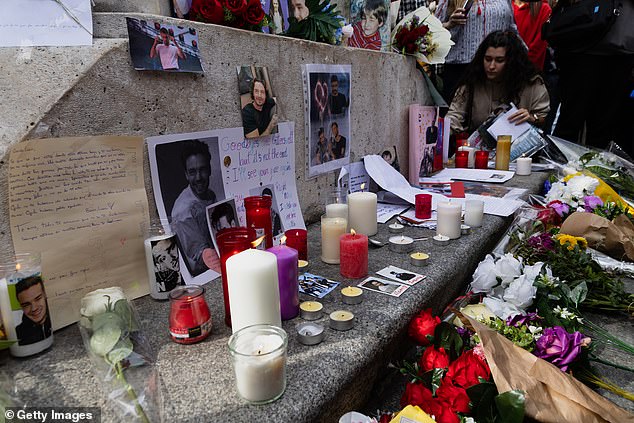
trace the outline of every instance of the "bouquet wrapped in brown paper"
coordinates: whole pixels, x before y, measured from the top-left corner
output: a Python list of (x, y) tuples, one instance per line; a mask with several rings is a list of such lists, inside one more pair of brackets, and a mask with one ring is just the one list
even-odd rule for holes
[(620, 408), (590, 389), (569, 374), (563, 372), (555, 366), (517, 346), (503, 336), (473, 319), (467, 318), (481, 340), (485, 355), (497, 388), (500, 393), (519, 388), (527, 393), (525, 407), (526, 415), (540, 422), (571, 422), (598, 423), (611, 422), (615, 423), (634, 422), (634, 415)]
[(626, 215), (619, 215), (611, 221), (601, 216), (592, 213), (576, 212), (566, 218), (561, 227), (560, 233), (582, 237), (586, 239), (590, 247), (603, 252), (615, 259), (634, 262), (634, 225)]

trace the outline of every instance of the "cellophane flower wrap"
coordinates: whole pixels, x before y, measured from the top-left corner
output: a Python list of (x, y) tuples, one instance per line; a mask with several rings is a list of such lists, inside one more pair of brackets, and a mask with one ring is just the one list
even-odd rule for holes
[(82, 298), (81, 303), (80, 332), (95, 374), (122, 421), (153, 422), (161, 421), (161, 394), (158, 373), (155, 363), (155, 356), (149, 345), (148, 341), (141, 329), (138, 316), (133, 306), (119, 286), (92, 291)]
[(391, 41), (393, 49), (399, 53), (413, 55), (420, 62), (428, 64), (437, 64), (444, 63), (447, 55), (451, 47), (454, 43), (451, 39), (451, 35), (449, 31), (442, 26), (442, 22), (435, 17), (427, 8), (423, 6), (405, 16), (397, 25), (392, 32)]

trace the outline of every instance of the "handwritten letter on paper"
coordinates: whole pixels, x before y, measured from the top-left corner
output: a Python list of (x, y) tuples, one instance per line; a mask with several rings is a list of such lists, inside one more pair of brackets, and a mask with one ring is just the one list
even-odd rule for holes
[(40, 252), (42, 256), (42, 271), (45, 282), (53, 327), (57, 329), (73, 323), (79, 319), (80, 301), (83, 295), (92, 290), (111, 286), (121, 286), (131, 299), (148, 293), (148, 287), (143, 244), (143, 228), (149, 217), (143, 174), (143, 137), (103, 137), (67, 138), (23, 141), (14, 146), (10, 155), (9, 174), (9, 201), (12, 236), (16, 252)]

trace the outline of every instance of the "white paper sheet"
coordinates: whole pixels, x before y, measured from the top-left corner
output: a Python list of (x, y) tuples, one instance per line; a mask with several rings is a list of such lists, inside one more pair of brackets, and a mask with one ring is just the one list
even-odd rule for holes
[[(370, 181), (370, 177), (366, 170), (363, 161), (351, 163), (341, 168), (337, 183), (342, 192), (351, 192), (349, 193), (365, 190), (367, 192)], [(360, 187), (365, 183), (364, 190)]]
[(514, 176), (514, 172), (490, 169), (477, 169), (455, 168), (446, 168), (430, 178), (420, 178), (420, 182), (434, 182), (441, 181), (445, 182), (449, 180), (456, 180), (480, 182), (491, 183), (503, 183), (509, 180)]
[(405, 178), (381, 157), (377, 155), (369, 155), (364, 157), (364, 161), (366, 170), (372, 179), (382, 188), (395, 194), (406, 201), (411, 204), (415, 204), (415, 194), (426, 193), (432, 195), (432, 210), (436, 210), (436, 204), (440, 201), (449, 201), (446, 196), (439, 194), (426, 192), (421, 189), (412, 187)]
[(383, 224), (390, 220), (393, 217), (400, 214), (409, 208), (409, 206), (403, 206), (381, 203), (377, 203), (377, 219), (378, 223), (382, 223)]
[[(19, 0), (3, 0), (0, 16), (0, 47), (37, 46), (63, 46), (92, 45), (92, 38), (93, 26), (90, 0)], [(63, 3), (64, 7), (59, 3)]]
[(529, 123), (525, 122), (519, 125), (509, 122), (508, 118), (519, 110), (513, 104), (511, 109), (497, 118), (493, 124), (488, 128), (488, 132), (492, 135), (494, 139), (497, 139), (498, 135), (511, 135), (511, 142), (515, 141), (518, 138), (525, 132), (530, 129), (531, 125)]

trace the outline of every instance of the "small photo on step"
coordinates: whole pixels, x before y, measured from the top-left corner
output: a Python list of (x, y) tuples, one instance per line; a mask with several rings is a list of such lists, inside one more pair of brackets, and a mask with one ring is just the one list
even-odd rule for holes
[(395, 297), (400, 297), (410, 286), (391, 281), (374, 277), (369, 277), (362, 282), (357, 285), (362, 288), (372, 291), (388, 295)]
[(412, 286), (424, 279), (426, 276), (418, 274), (414, 272), (402, 269), (395, 266), (389, 266), (377, 272), (377, 274), (381, 276), (395, 281), (401, 283), (406, 284)]

